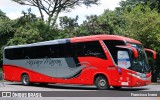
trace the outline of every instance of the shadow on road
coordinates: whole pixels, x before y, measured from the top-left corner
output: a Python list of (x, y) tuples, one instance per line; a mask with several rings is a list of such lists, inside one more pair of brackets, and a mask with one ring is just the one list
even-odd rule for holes
[[(55, 89), (59, 89), (74, 90), (96, 90), (98, 89), (94, 86), (90, 86), (78, 85), (69, 85), (59, 84), (55, 84), (41, 85), (37, 83), (30, 85), (30, 87), (37, 87), (48, 88), (52, 89), (50, 88)], [(121, 89), (117, 90), (111, 87), (109, 90), (109, 91), (113, 90), (111, 91), (136, 91), (149, 90), (149, 88), (143, 87), (122, 87)], [(24, 86), (20, 83), (12, 83), (14, 84), (10, 83), (7, 85), (17, 85)], [(25, 86), (23, 87), (27, 87), (29, 86)], [(106, 91), (108, 90), (104, 90), (102, 91)]]

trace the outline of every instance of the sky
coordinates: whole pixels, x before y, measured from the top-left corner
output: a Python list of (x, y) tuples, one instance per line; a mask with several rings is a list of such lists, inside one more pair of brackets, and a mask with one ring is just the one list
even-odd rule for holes
[[(70, 12), (66, 13), (63, 13), (65, 12), (60, 13), (59, 17), (63, 16), (67, 16), (70, 17), (75, 18), (77, 14), (79, 16), (78, 23), (80, 23), (80, 24), (86, 19), (85, 16), (90, 15), (99, 15), (103, 13), (105, 9), (107, 9), (114, 10), (116, 6), (117, 7), (119, 6), (119, 2), (123, 0), (100, 0), (100, 4), (99, 6), (95, 5), (91, 6), (93, 7), (88, 7), (88, 8), (84, 6), (78, 7)], [(19, 4), (14, 2), (11, 0), (0, 0), (0, 9), (11, 19), (15, 19), (21, 16), (22, 16), (22, 11), (26, 11), (27, 13), (27, 9), (31, 7), (29, 6), (24, 6), (23, 4), (23, 6)], [(37, 8), (33, 7), (30, 9), (32, 9), (32, 13), (36, 14), (39, 18), (40, 16), (40, 15)], [(46, 18), (47, 18), (46, 14), (45, 17)]]

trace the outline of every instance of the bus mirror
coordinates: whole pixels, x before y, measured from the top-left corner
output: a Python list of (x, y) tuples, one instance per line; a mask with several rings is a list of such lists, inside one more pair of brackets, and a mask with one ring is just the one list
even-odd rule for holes
[(138, 53), (137, 49), (131, 46), (116, 46), (116, 47), (128, 49), (132, 51), (135, 58), (138, 58)]
[(146, 48), (144, 48), (145, 52), (153, 53), (152, 54), (152, 58), (155, 59), (156, 59), (156, 52), (153, 50)]
[(136, 48), (132, 47), (131, 48), (131, 49), (133, 53), (135, 58), (138, 58), (138, 52)]

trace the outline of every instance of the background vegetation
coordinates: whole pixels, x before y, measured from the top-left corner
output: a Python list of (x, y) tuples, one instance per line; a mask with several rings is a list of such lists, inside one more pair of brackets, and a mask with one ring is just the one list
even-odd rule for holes
[[(23, 16), (15, 20), (12, 20), (7, 17), (4, 12), (0, 10), (0, 51), (0, 66), (2, 66), (2, 53), (4, 46), (12, 45), (25, 44), (43, 41), (51, 40), (55, 39), (72, 37), (89, 35), (102, 34), (112, 34), (125, 36), (136, 39), (140, 41), (144, 44), (144, 47), (152, 49), (156, 51), (158, 56), (157, 63), (160, 62), (160, 56), (159, 58), (160, 50), (160, 4), (159, 0), (128, 0), (120, 2), (120, 7), (118, 7), (113, 11), (106, 9), (103, 14), (98, 16), (94, 15), (86, 16), (86, 18), (80, 26), (77, 21), (79, 17), (72, 18), (65, 16), (59, 18), (60, 23), (56, 23), (57, 18), (60, 12), (66, 12), (70, 11), (77, 6), (84, 5), (86, 6), (99, 5), (99, 0), (66, 0), (65, 2), (62, 0), (53, 0), (55, 1), (49, 0), (11, 0), (20, 4), (33, 6), (38, 8), (41, 15), (40, 19), (34, 14), (32, 13), (30, 7), (27, 12), (22, 11)], [(48, 14), (48, 19), (46, 22), (44, 19), (44, 13)]]

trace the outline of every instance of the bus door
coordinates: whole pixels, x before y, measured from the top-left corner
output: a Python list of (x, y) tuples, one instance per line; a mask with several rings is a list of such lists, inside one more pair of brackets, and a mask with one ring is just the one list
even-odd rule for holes
[(130, 81), (131, 83), (131, 76), (127, 74), (128, 72), (127, 68), (128, 69), (131, 69), (131, 65), (130, 52), (129, 50), (120, 48), (119, 50), (118, 48), (117, 55), (117, 62), (118, 68), (117, 69), (118, 73), (119, 77), (118, 75), (119, 78), (118, 83), (123, 86), (128, 86), (129, 84)]
[(119, 86), (124, 85), (128, 85), (126, 82), (125, 84), (126, 80), (129, 80), (129, 78), (126, 73), (127, 73), (126, 70), (127, 69), (131, 67), (130, 60), (129, 52), (131, 51), (126, 48), (118, 47), (116, 46), (125, 46), (125, 45), (124, 41), (116, 40), (104, 40), (104, 42), (109, 52), (110, 52), (111, 62), (113, 62), (113, 64), (112, 65), (108, 65), (108, 70), (110, 74), (109, 74), (112, 80), (110, 81), (112, 81), (112, 85)]
[(72, 81), (73, 83), (77, 82), (86, 83), (92, 80), (91, 78), (92, 76), (92, 72), (95, 71), (96, 67), (100, 66), (104, 66), (106, 59), (107, 59), (101, 46), (99, 42), (100, 41), (89, 41), (85, 42), (79, 42), (70, 44), (69, 48), (70, 53), (67, 54), (71, 54), (71, 56), (74, 60), (73, 62), (75, 63), (69, 65), (73, 65), (71, 66), (73, 70), (72, 71), (76, 72), (74, 76), (75, 77), (77, 77)]

